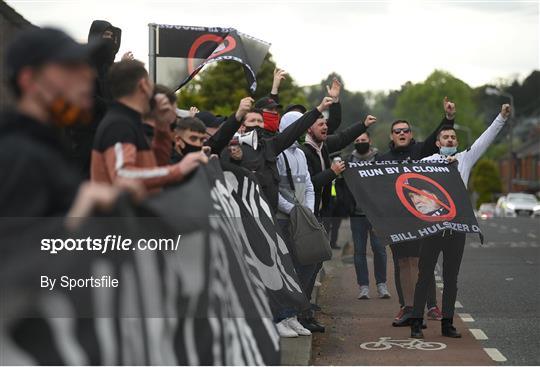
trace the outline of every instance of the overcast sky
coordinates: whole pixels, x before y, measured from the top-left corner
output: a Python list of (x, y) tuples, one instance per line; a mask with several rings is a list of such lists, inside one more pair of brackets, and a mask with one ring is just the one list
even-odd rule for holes
[(408, 80), (415, 82), (422, 81), (436, 68), (446, 70), (473, 86), (515, 76), (524, 77), (535, 69), (540, 69), (540, 18), (539, 1), (289, 1), (276, 0), (268, 1), (190, 1), (96, 0), (92, 1), (72, 0), (7, 0), (8, 4), (33, 23), (40, 26), (51, 25), (64, 29), (79, 41), (86, 41), (89, 27), (93, 19), (104, 19), (123, 29), (122, 42), (119, 55), (128, 50), (133, 51), (136, 58), (148, 63), (148, 23), (184, 25), (233, 27), (243, 32), (272, 43), (271, 51), (277, 64), (290, 72), (300, 85), (316, 84), (333, 70), (344, 77), (347, 89), (360, 91), (397, 89)]

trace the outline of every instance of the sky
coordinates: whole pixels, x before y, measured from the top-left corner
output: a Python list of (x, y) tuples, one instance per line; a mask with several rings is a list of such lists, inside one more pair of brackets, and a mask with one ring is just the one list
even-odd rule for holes
[(343, 77), (347, 89), (353, 91), (379, 91), (397, 89), (407, 81), (421, 82), (435, 69), (446, 70), (473, 87), (515, 77), (522, 79), (536, 69), (540, 69), (540, 1), (369, 1), (347, 0), (325, 1), (278, 0), (266, 1), (229, 0), (225, 1), (119, 0), (8, 0), (7, 3), (35, 25), (60, 27), (81, 42), (86, 41), (89, 27), (93, 19), (105, 19), (122, 29), (122, 44), (118, 56), (130, 49), (136, 58), (148, 63), (148, 23), (183, 25), (231, 27), (272, 44), (270, 50), (278, 66), (288, 71), (300, 86), (317, 84), (334, 70)]

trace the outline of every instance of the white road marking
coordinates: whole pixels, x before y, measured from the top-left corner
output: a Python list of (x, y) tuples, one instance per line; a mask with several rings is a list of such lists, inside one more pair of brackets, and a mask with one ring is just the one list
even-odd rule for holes
[(515, 279), (513, 277), (509, 277), (504, 279), (507, 281), (511, 281)]
[(444, 284), (442, 283), (436, 283), (437, 288), (443, 288)]
[(498, 362), (503, 362), (507, 361), (507, 360), (497, 348), (484, 348), (484, 350), (493, 361)]
[(528, 233), (527, 236), (534, 239), (538, 237), (533, 233)]
[(435, 278), (436, 281), (441, 281), (442, 279), (440, 276), (436, 275)]
[(473, 317), (470, 314), (466, 313), (458, 313), (459, 317), (461, 318), (463, 322), (473, 322), (475, 321)]
[(488, 338), (486, 334), (480, 329), (469, 329), (469, 330), (476, 340), (488, 340)]
[(455, 304), (455, 308), (463, 308), (463, 305), (458, 301), (456, 301)]

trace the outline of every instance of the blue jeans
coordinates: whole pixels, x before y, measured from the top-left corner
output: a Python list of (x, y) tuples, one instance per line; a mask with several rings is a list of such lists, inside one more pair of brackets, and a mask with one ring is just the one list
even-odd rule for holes
[(354, 217), (350, 216), (350, 222), (354, 245), (354, 260), (358, 285), (362, 286), (364, 285), (369, 286), (369, 278), (367, 261), (366, 257), (367, 239), (369, 234), (371, 246), (374, 257), (374, 270), (376, 283), (386, 283), (386, 272), (387, 256), (385, 247), (374, 234), (370, 223), (365, 216)]

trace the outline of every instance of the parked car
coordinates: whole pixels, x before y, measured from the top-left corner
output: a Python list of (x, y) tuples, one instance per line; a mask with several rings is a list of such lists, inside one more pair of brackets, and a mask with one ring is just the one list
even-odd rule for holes
[(506, 198), (506, 196), (501, 196), (497, 201), (495, 209), (495, 216), (498, 217), (504, 217), (504, 210)]
[(486, 219), (493, 218), (495, 215), (496, 204), (494, 203), (484, 203), (480, 205), (478, 212), (478, 217), (482, 219)]
[(496, 207), (496, 212), (497, 216), (508, 217), (526, 216), (527, 217), (540, 217), (540, 203), (534, 195), (525, 193), (510, 193), (505, 197), (501, 197), (498, 201)]

